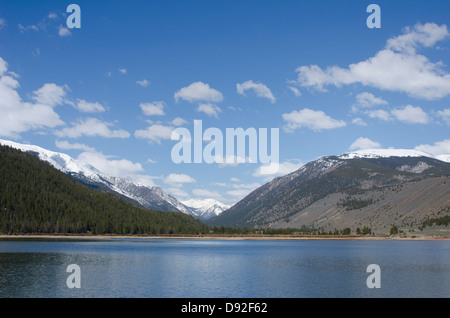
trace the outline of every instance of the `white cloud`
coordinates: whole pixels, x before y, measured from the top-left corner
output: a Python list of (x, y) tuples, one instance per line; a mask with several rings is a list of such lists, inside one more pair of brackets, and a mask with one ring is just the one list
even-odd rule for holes
[(100, 103), (96, 102), (87, 102), (86, 100), (78, 99), (77, 102), (76, 107), (79, 111), (89, 113), (98, 113), (106, 111), (106, 110)]
[(50, 19), (57, 19), (58, 17), (56, 13), (50, 12), (47, 17)]
[(92, 151), (87, 152), (83, 152), (78, 156), (78, 160), (86, 162), (90, 164), (100, 171), (108, 175), (131, 179), (135, 181), (145, 185), (150, 186), (154, 185), (153, 179), (155, 179), (155, 177), (140, 174), (144, 169), (140, 163), (133, 163), (132, 161), (125, 159), (114, 159), (114, 156), (107, 156), (100, 152)]
[(106, 122), (100, 120), (95, 118), (88, 118), (72, 123), (72, 127), (67, 127), (54, 133), (60, 137), (77, 138), (83, 136), (98, 136), (108, 138), (127, 138), (131, 135), (126, 131), (121, 129), (117, 130), (111, 130), (110, 128), (113, 124)]
[[(0, 56), (0, 76), (2, 76), (7, 72), (8, 66), (7, 62), (3, 59)], [(18, 82), (17, 85), (18, 87)]]
[(413, 28), (409, 27), (405, 28), (404, 34), (390, 39), (387, 42), (387, 48), (396, 51), (414, 54), (417, 48), (422, 46), (425, 47), (432, 47), (438, 42), (443, 40), (449, 36), (448, 30), (446, 25), (439, 26), (433, 23), (428, 23), (424, 25), (420, 24), (415, 25)]
[(62, 37), (71, 35), (71, 34), (70, 30), (66, 27), (63, 27), (61, 24), (58, 28), (58, 32), (59, 36), (61, 36)]
[(179, 188), (173, 187), (165, 189), (167, 192), (171, 194), (177, 198), (187, 199), (189, 198), (189, 194), (183, 190)]
[(145, 116), (154, 116), (156, 115), (161, 116), (165, 114), (163, 108), (164, 110), (165, 105), (164, 102), (160, 101), (154, 101), (156, 102), (148, 103), (142, 103), (139, 105), (143, 112)]
[(424, 56), (415, 52), (416, 47), (421, 46), (431, 47), (437, 42), (449, 36), (446, 25), (438, 26), (432, 23), (428, 23), (424, 25), (418, 24), (413, 29), (408, 28), (403, 36), (393, 38), (388, 40), (387, 48), (380, 50), (375, 56), (363, 61), (352, 64), (347, 68), (342, 68), (335, 66), (322, 70), (318, 65), (302, 66), (297, 68), (298, 76), (297, 80), (298, 84), (304, 87), (309, 87), (324, 91), (326, 86), (333, 85), (337, 87), (350, 84), (359, 83), (365, 86), (369, 86), (388, 91), (404, 92), (411, 96), (430, 100), (444, 97), (450, 94), (450, 75), (443, 70), (441, 62), (433, 63)]
[(95, 152), (95, 148), (87, 146), (87, 145), (79, 143), (71, 143), (67, 141), (60, 141), (56, 140), (55, 143), (56, 146), (61, 149), (72, 150), (70, 149), (81, 150), (88, 152)]
[(54, 110), (54, 106), (62, 101), (57, 97), (61, 95), (49, 93), (51, 91), (54, 93), (50, 88), (60, 87), (54, 84), (47, 84), (42, 88), (35, 92), (34, 97), (36, 103), (24, 102), (17, 91), (20, 86), (18, 81), (14, 77), (13, 73), (8, 71), (7, 62), (0, 57), (0, 112), (1, 116), (0, 121), (0, 136), (18, 138), (20, 133), (34, 129), (51, 128), (65, 124)]
[(193, 189), (192, 192), (196, 197), (207, 198), (213, 198), (217, 200), (222, 201), (223, 199), (220, 193), (219, 192), (206, 189)]
[(270, 163), (264, 164), (260, 166), (254, 171), (253, 176), (258, 177), (272, 178), (278, 176), (283, 176), (288, 174), (297, 170), (303, 166), (303, 162), (296, 160), (292, 160), (290, 161), (285, 161), (281, 163)]
[(266, 98), (268, 99), (273, 103), (275, 103), (275, 98), (272, 93), (270, 89), (265, 85), (261, 83), (256, 83), (251, 80), (250, 80), (240, 84), (236, 85), (238, 93), (244, 96), (245, 96), (245, 91), (249, 90), (253, 90), (259, 98), (260, 97)]
[(170, 140), (173, 128), (173, 127), (161, 125), (162, 124), (154, 124), (142, 130), (136, 130), (134, 134), (135, 137), (141, 139), (147, 139), (148, 141), (155, 142), (160, 145), (162, 139), (163, 140)]
[(221, 92), (210, 87), (209, 85), (202, 82), (195, 82), (187, 86), (182, 88), (174, 94), (174, 97), (177, 102), (181, 99), (191, 102), (201, 101), (212, 102), (220, 102), (223, 100), (223, 96)]
[(227, 108), (233, 111), (242, 111), (242, 108), (239, 107), (229, 106)]
[(288, 86), (289, 89), (293, 92), (296, 97), (302, 96), (301, 95), (301, 93), (298, 88), (292, 86)]
[(450, 139), (446, 139), (441, 141), (436, 142), (432, 145), (427, 144), (423, 144), (415, 147), (416, 150), (427, 152), (436, 156), (441, 155), (450, 155)]
[(376, 110), (369, 110), (364, 113), (369, 116), (371, 118), (377, 118), (386, 121), (387, 121), (391, 119), (390, 113), (385, 110), (380, 109)]
[(408, 123), (416, 123), (425, 124), (429, 122), (429, 120), (428, 115), (420, 108), (422, 107), (416, 107), (409, 105), (406, 106), (402, 108), (393, 109), (391, 112), (392, 115), (399, 120)]
[(442, 118), (445, 123), (450, 126), (450, 108), (448, 108), (437, 112), (438, 116)]
[(352, 123), (357, 125), (360, 126), (367, 126), (367, 124), (363, 119), (359, 118), (354, 118), (352, 121)]
[(126, 74), (127, 72), (128, 71), (124, 68), (122, 68), (118, 69), (119, 72), (123, 74)]
[(359, 94), (356, 97), (357, 102), (356, 106), (367, 108), (377, 105), (386, 105), (389, 103), (381, 98), (377, 97), (376, 98), (373, 94), (366, 92), (364, 92)]
[(181, 126), (187, 124), (187, 121), (184, 119), (180, 117), (176, 117), (171, 123), (175, 126)]
[(190, 176), (186, 174), (182, 174), (170, 173), (164, 180), (164, 182), (173, 186), (178, 187), (182, 185), (184, 183), (194, 183), (196, 182), (195, 179)]
[(327, 115), (322, 111), (317, 111), (305, 108), (299, 111), (294, 111), (290, 113), (286, 113), (282, 115), (283, 118), (287, 123), (284, 128), (286, 132), (291, 132), (297, 128), (306, 127), (311, 129), (315, 131), (321, 131), (321, 130), (338, 128), (346, 126), (345, 122), (341, 120), (337, 120), (332, 118)]
[(218, 113), (222, 111), (221, 110), (218, 106), (208, 103), (204, 103), (206, 104), (200, 104), (197, 109), (198, 112), (202, 112), (212, 117), (218, 118)]
[(59, 86), (53, 83), (46, 83), (43, 87), (33, 92), (33, 99), (38, 103), (47, 105), (52, 106), (60, 105), (64, 103), (64, 98), (66, 95), (67, 86)]
[(372, 149), (379, 148), (381, 147), (380, 143), (373, 141), (368, 138), (362, 137), (360, 137), (352, 143), (349, 148), (351, 150), (359, 150)]
[(26, 27), (21, 24), (18, 24), (19, 31), (23, 34), (25, 32), (29, 30), (38, 31), (39, 31), (39, 28), (35, 25), (31, 25)]
[(140, 81), (136, 81), (136, 84), (142, 87), (146, 87), (151, 83), (148, 80), (144, 79)]

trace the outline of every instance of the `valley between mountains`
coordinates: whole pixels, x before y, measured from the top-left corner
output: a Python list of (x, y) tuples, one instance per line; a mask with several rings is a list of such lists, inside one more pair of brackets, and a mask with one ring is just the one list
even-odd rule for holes
[(408, 150), (380, 149), (354, 152), (347, 154), (323, 157), (306, 164), (296, 171), (284, 176), (276, 178), (255, 190), (231, 207), (213, 199), (201, 200), (196, 199), (181, 201), (156, 186), (149, 187), (127, 179), (106, 175), (88, 163), (78, 161), (65, 154), (50, 151), (37, 146), (21, 144), (5, 140), (0, 140), (1, 147), (8, 146), (29, 153), (80, 183), (86, 185), (94, 191), (107, 192), (145, 209), (181, 212), (212, 227), (224, 227), (279, 230), (288, 229), (311, 233), (366, 234), (392, 234), (392, 229), (402, 232), (446, 235), (450, 234), (447, 226), (450, 215), (450, 158), (433, 156), (424, 152)]

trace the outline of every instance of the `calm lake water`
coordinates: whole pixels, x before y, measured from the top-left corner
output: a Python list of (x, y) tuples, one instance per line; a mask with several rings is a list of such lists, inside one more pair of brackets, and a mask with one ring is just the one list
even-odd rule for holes
[[(180, 298), (284, 298), (332, 297), (345, 298), (381, 297), (388, 298), (407, 297), (450, 298), (450, 242), (442, 241), (293, 241), (275, 240), (264, 241), (242, 240), (123, 239), (105, 240), (0, 240), (0, 298), (24, 298), (33, 297), (57, 298), (61, 297)], [(80, 268), (81, 288), (68, 288), (66, 281), (71, 273), (66, 272), (69, 264), (77, 264)], [(380, 268), (380, 288), (368, 288), (366, 281), (371, 274), (366, 271), (369, 264), (377, 264)]]

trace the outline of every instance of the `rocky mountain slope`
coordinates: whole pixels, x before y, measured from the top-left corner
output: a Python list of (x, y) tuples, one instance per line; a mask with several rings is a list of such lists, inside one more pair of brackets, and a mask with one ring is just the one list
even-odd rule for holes
[(257, 189), (219, 216), (211, 219), (208, 223), (212, 225), (219, 225), (243, 227), (262, 227), (285, 228), (313, 227), (327, 231), (349, 227), (354, 233), (357, 227), (369, 226), (375, 231), (388, 232), (391, 225), (396, 224), (402, 226), (416, 226), (422, 221), (428, 218), (448, 213), (450, 204), (450, 163), (423, 152), (404, 150), (381, 149), (355, 152), (338, 156), (329, 156), (318, 159), (285, 176), (277, 178)]

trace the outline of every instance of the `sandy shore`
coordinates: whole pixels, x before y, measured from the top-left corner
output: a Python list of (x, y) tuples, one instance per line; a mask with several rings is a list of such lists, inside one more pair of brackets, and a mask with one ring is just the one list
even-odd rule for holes
[(370, 235), (366, 236), (358, 235), (341, 235), (337, 236), (329, 235), (248, 235), (158, 235), (154, 236), (148, 235), (78, 235), (53, 234), (25, 234), (21, 235), (0, 235), (0, 239), (63, 239), (86, 240), (99, 240), (122, 239), (198, 239), (211, 240), (215, 239), (220, 240), (410, 240), (417, 241), (430, 240), (434, 241), (438, 240), (445, 241), (450, 241), (450, 237), (446, 236), (422, 236), (418, 235), (410, 236), (382, 236)]

